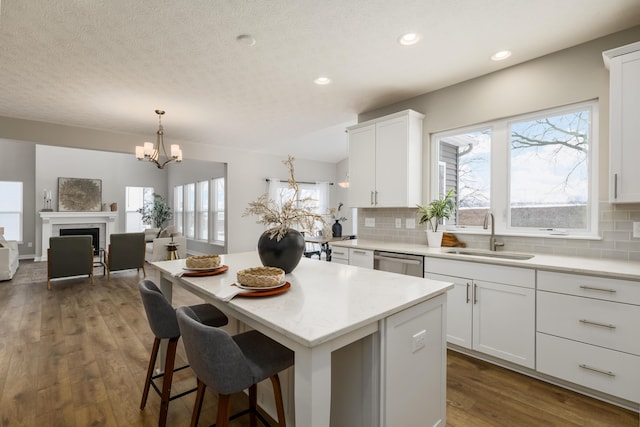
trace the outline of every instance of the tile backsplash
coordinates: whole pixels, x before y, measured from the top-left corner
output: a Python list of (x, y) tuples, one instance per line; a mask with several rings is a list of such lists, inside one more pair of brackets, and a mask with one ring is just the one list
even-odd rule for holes
[[(498, 240), (506, 244), (502, 250), (511, 251), (542, 253), (546, 254), (640, 261), (640, 238), (632, 238), (633, 221), (640, 222), (640, 204), (624, 204), (616, 205), (601, 201), (599, 208), (599, 240), (574, 239), (558, 237), (540, 237), (498, 236)], [(426, 226), (418, 224), (417, 210), (413, 208), (380, 208), (370, 209), (358, 209), (358, 229), (357, 234), (359, 238), (366, 239), (422, 244), (426, 244)], [(488, 235), (484, 234), (454, 233), (459, 240), (466, 243), (467, 247), (488, 249)], [(366, 219), (375, 221), (375, 227), (364, 226)], [(406, 228), (411, 226), (411, 220), (415, 220), (415, 228)], [(400, 228), (395, 227), (400, 218)]]

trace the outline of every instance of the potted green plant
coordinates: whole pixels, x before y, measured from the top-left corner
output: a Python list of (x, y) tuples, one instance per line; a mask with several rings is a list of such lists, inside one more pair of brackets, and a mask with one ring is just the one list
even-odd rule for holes
[(255, 215), (260, 218), (256, 221), (270, 228), (263, 232), (258, 241), (258, 252), (263, 265), (281, 268), (287, 273), (291, 272), (298, 264), (305, 248), (305, 240), (300, 231), (310, 232), (320, 224), (321, 228), (326, 228), (325, 217), (315, 212), (316, 200), (309, 198), (298, 198), (299, 188), (294, 175), (294, 159), (291, 155), (283, 163), (289, 168), (289, 176), (288, 183), (292, 193), (291, 197), (279, 203), (271, 198), (266, 194), (261, 195), (258, 199), (250, 203), (242, 216)]
[(452, 187), (445, 195), (432, 201), (427, 205), (417, 205), (418, 209), (418, 215), (420, 216), (419, 223), (422, 224), (426, 222), (431, 228), (426, 230), (427, 234), (428, 245), (431, 247), (440, 247), (442, 241), (443, 231), (438, 231), (438, 226), (441, 220), (445, 219), (449, 219), (455, 210), (455, 193)]
[(160, 231), (165, 224), (167, 222), (172, 219), (173, 214), (170, 207), (161, 195), (153, 193), (153, 201), (144, 205), (143, 207), (137, 210), (142, 216), (142, 221), (144, 224), (151, 225)]

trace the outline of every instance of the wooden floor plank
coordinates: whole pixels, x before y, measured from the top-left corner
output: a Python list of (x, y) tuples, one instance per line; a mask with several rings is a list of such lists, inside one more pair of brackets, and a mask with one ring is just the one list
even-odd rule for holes
[[(160, 404), (160, 398), (151, 390), (146, 408), (142, 411), (138, 408), (153, 338), (139, 297), (137, 283), (143, 276), (135, 270), (117, 272), (109, 283), (96, 268), (95, 286), (85, 277), (59, 280), (53, 283), (51, 292), (46, 290), (46, 263), (22, 262), (13, 280), (0, 284), (0, 387), (0, 426), (46, 426), (83, 427), (87, 426), (156, 427)], [(597, 426), (636, 427), (640, 425), (637, 414), (489, 364), (454, 352), (448, 352), (447, 427), (543, 426)], [(168, 417), (168, 426), (189, 425), (195, 395), (191, 394), (171, 402)], [(209, 391), (205, 396), (200, 425), (207, 426), (215, 422), (217, 401), (214, 393)], [(191, 370), (185, 370), (176, 376), (174, 391), (184, 390), (195, 384)], [(174, 305), (188, 305), (202, 301), (183, 289), (174, 289)], [(248, 403), (246, 395), (240, 393), (232, 397), (232, 412), (244, 409)], [(233, 427), (247, 427), (250, 420), (245, 416), (231, 422)], [(187, 362), (181, 342), (178, 347), (177, 364)], [(149, 266), (147, 277), (158, 282), (159, 274)]]

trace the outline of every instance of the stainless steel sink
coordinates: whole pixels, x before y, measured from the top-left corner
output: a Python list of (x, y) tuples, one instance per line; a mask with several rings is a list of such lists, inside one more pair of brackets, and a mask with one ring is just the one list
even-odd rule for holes
[(463, 255), (486, 257), (491, 258), (495, 258), (517, 260), (528, 260), (534, 257), (534, 255), (522, 253), (515, 253), (501, 252), (491, 251), (472, 249), (453, 249), (446, 252), (450, 254)]

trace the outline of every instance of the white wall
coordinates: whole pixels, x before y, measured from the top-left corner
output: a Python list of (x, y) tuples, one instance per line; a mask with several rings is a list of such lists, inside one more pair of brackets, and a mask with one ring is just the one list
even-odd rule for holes
[[(256, 218), (244, 217), (242, 215), (248, 203), (266, 191), (265, 177), (287, 178), (287, 168), (282, 164), (283, 156), (273, 156), (188, 141), (168, 140), (167, 143), (181, 143), (185, 159), (195, 159), (227, 163), (228, 183), (228, 252), (234, 252), (254, 250), (259, 236), (264, 230), (263, 226), (255, 222)], [(0, 117), (0, 138), (34, 142), (38, 144), (62, 147), (71, 147), (124, 153), (131, 162), (109, 157), (104, 163), (109, 169), (102, 179), (110, 179), (118, 176), (124, 168), (151, 168), (151, 166), (138, 163), (133, 156), (134, 147), (142, 141), (148, 139), (148, 135), (123, 134), (5, 117)], [(336, 164), (300, 159), (296, 159), (295, 166), (297, 179), (303, 181), (336, 181)], [(44, 181), (36, 183), (36, 187), (51, 186), (52, 174)], [(75, 166), (78, 162), (72, 157), (64, 160)], [(57, 176), (67, 176), (68, 173), (50, 171), (49, 174), (61, 173)], [(335, 204), (332, 197), (331, 206)]]
[[(39, 212), (43, 207), (42, 189), (49, 189), (52, 193), (52, 209), (58, 211), (58, 177), (75, 178), (102, 179), (102, 202), (108, 205), (115, 202), (118, 206), (118, 219), (117, 230), (124, 233), (125, 219), (125, 194), (124, 187), (129, 186), (145, 186), (154, 187), (156, 192), (166, 197), (167, 183), (167, 174), (151, 165), (138, 162), (133, 155), (100, 151), (41, 145), (37, 144), (35, 151), (35, 182), (36, 208)], [(41, 223), (38, 216), (35, 223), (36, 237), (36, 253), (41, 255)]]

